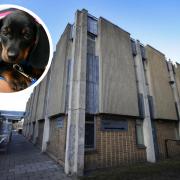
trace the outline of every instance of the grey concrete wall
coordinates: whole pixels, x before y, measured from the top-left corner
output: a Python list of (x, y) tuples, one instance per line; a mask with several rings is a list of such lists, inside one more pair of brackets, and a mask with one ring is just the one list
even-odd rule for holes
[(155, 119), (162, 119), (177, 120), (177, 116), (175, 106), (175, 101), (173, 96), (173, 92), (169, 83), (170, 79), (169, 78), (169, 74), (165, 58), (165, 55), (148, 45), (147, 44), (146, 49), (146, 50), (148, 65), (150, 77), (150, 84), (155, 106), (154, 108), (155, 112)]
[(32, 108), (33, 96), (34, 95), (32, 92), (28, 101), (28, 106), (27, 111), (29, 112), (27, 118), (27, 122), (29, 122), (32, 112)]
[(29, 110), (30, 112), (28, 118), (28, 122), (31, 122), (32, 120), (33, 109), (34, 97), (35, 95), (34, 90), (30, 97), (30, 101)]
[(99, 79), (100, 93), (99, 101), (100, 103), (100, 110), (99, 108), (100, 113), (107, 113), (124, 115), (137, 116), (139, 115), (138, 107), (137, 90), (134, 65), (131, 49), (130, 34), (102, 18), (100, 18), (98, 24), (98, 30), (99, 28), (98, 37), (98, 52), (100, 63), (100, 81)]
[(26, 136), (27, 132), (27, 125), (29, 117), (30, 111), (30, 100), (31, 96), (30, 96), (26, 104), (26, 109), (25, 110), (26, 114), (24, 118), (23, 129), (23, 135)]
[(36, 115), (38, 102), (39, 92), (39, 88), (41, 87), (37, 86), (34, 88), (33, 94), (34, 93), (33, 101), (31, 109), (32, 109), (31, 122), (36, 121)]
[(48, 116), (49, 116), (60, 113), (65, 113), (65, 105), (66, 85), (66, 79), (67, 74), (66, 69), (67, 71), (66, 65), (68, 53), (68, 44), (71, 26), (68, 24), (57, 45), (55, 54), (52, 65), (51, 70), (52, 71), (51, 76), (49, 92), (48, 114)]
[(47, 80), (47, 75), (46, 75), (39, 85), (38, 85), (40, 89), (39, 90), (39, 96), (37, 104), (36, 120), (44, 119), (44, 108), (46, 96), (46, 92)]
[(27, 123), (29, 117), (30, 111), (30, 97), (32, 96), (30, 96), (26, 104), (26, 110), (25, 108), (26, 115), (24, 119), (24, 124)]

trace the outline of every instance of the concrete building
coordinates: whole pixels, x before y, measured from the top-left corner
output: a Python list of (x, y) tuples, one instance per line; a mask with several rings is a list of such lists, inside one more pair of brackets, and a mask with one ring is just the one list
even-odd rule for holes
[(56, 47), (50, 70), (42, 82), (36, 88), (27, 103), (23, 134), (31, 140), (63, 166), (66, 173), (82, 175), (84, 171), (94, 169), (119, 166), (123, 164), (139, 162), (155, 162), (160, 159), (166, 158), (167, 154), (172, 157), (180, 153), (180, 146), (178, 142), (180, 131), (180, 64), (174, 65), (169, 61), (166, 60), (165, 55), (149, 45), (145, 46), (138, 41), (132, 39), (129, 33), (105, 19), (101, 17), (97, 19), (84, 10), (75, 13), (75, 21), (73, 25), (69, 24), (66, 27)]

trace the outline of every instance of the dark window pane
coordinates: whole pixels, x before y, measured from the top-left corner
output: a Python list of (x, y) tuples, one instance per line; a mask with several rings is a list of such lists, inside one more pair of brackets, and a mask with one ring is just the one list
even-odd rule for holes
[(146, 54), (144, 46), (140, 45), (140, 49), (142, 58), (144, 60), (146, 60)]
[(97, 30), (98, 32), (97, 27), (97, 20), (94, 19), (90, 17), (88, 17), (88, 31), (92, 33), (93, 34), (97, 35)]
[(144, 118), (145, 114), (144, 109), (144, 103), (143, 94), (142, 93), (138, 93), (138, 102), (139, 110), (139, 114), (141, 118)]
[(132, 53), (135, 57), (137, 55), (136, 44), (134, 40), (131, 40)]
[(94, 119), (92, 118), (87, 118), (85, 125), (85, 148), (94, 148), (94, 132), (95, 134), (94, 129)]

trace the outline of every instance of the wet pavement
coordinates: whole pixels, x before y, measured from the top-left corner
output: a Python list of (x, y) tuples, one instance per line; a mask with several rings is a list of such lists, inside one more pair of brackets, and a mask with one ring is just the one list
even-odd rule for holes
[(71, 180), (72, 178), (65, 175), (62, 167), (49, 157), (45, 154), (40, 152), (40, 150), (31, 143), (25, 139), (22, 135), (20, 135), (15, 132), (13, 132), (12, 140), (10, 144), (9, 143), (8, 151), (7, 153), (1, 152), (0, 153), (0, 180), (54, 180)]

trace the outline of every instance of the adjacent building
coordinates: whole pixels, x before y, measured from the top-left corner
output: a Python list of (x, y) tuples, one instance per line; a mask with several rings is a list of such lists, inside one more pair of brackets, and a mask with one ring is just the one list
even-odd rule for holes
[(131, 38), (130, 34), (116, 25), (101, 17), (97, 19), (84, 10), (75, 13), (75, 23), (67, 25), (57, 45), (54, 54), (51, 67), (47, 75), (40, 84), (36, 86), (27, 103), (23, 134), (63, 166), (66, 173), (82, 175), (84, 171), (94, 169), (119, 166), (123, 164), (139, 162), (155, 162), (166, 157), (180, 154), (180, 145), (177, 140), (179, 140), (180, 128), (180, 64), (175, 65), (171, 62), (166, 60), (165, 55), (149, 45), (145, 46), (138, 41)]

